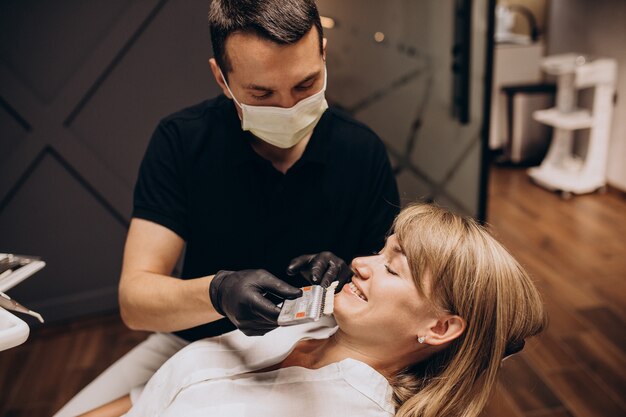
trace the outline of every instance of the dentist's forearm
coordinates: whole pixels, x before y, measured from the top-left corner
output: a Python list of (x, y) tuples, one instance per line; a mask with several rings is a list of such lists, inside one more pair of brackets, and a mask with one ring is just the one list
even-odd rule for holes
[(113, 401), (81, 415), (77, 417), (118, 417), (123, 415), (129, 411), (132, 407), (132, 403), (130, 399), (130, 395), (126, 395)]
[(224, 317), (217, 313), (211, 303), (208, 290), (213, 276), (184, 280), (154, 273), (145, 271), (135, 272), (121, 280), (119, 292), (119, 299), (121, 316), (126, 325), (131, 329), (162, 332), (170, 332), (186, 329), (217, 320)]

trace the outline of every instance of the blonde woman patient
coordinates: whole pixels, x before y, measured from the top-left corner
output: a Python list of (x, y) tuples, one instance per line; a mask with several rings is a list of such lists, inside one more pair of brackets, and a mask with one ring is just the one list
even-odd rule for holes
[(353, 259), (353, 279), (335, 295), (334, 317), (307, 324), (278, 328), (260, 337), (246, 337), (239, 329), (224, 335), (195, 342), (184, 348), (164, 364), (143, 388), (84, 415), (104, 416), (319, 416), (477, 417), (484, 407), (495, 384), (502, 359), (520, 349), (526, 339), (539, 333), (546, 326), (546, 315), (538, 292), (529, 276), (501, 244), (473, 220), (432, 205), (410, 205), (401, 211), (383, 249), (375, 255)]

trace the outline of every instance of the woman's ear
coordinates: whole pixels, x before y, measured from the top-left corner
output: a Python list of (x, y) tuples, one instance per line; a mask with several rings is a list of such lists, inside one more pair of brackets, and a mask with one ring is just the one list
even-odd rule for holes
[(424, 339), (424, 343), (435, 346), (451, 342), (463, 334), (466, 328), (466, 323), (464, 319), (457, 315), (442, 315), (433, 322), (431, 326), (427, 331), (425, 335), (421, 335)]
[(209, 63), (214, 77), (217, 83), (223, 91), (224, 95), (230, 99), (233, 99), (226, 85), (226, 83), (223, 77), (219, 67), (215, 59), (216, 58), (210, 58)]

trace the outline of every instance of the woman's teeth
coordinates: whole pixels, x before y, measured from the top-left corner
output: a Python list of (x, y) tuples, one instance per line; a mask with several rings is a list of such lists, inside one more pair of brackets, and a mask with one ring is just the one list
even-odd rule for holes
[(349, 283), (349, 287), (352, 291), (354, 293), (360, 298), (364, 300), (365, 301), (367, 301), (367, 299), (364, 295), (356, 286), (356, 285), (351, 282)]

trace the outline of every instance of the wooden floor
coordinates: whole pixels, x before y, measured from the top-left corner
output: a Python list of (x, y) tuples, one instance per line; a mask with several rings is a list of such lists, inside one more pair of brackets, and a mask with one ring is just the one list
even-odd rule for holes
[(550, 317), (550, 325), (545, 333), (529, 343), (522, 353), (505, 362), (499, 387), (485, 416), (582, 417), (626, 417), (626, 199), (619, 193), (579, 196), (567, 201), (530, 183), (523, 170), (498, 168), (491, 173), (488, 221), (496, 235), (529, 271), (541, 289)]
[[(531, 184), (522, 170), (495, 168), (490, 177), (489, 223), (496, 234), (531, 273), (540, 287), (550, 314), (551, 325), (545, 334), (529, 342), (523, 352), (505, 362), (499, 387), (485, 413), (484, 417), (618, 417), (626, 415), (626, 198), (618, 193), (582, 196), (566, 201)], [(19, 347), (0, 353), (0, 417), (50, 416), (82, 387), (115, 360), (144, 338), (147, 334), (126, 330), (117, 316), (113, 315), (87, 318), (70, 323), (53, 325), (34, 331), (28, 342)]]
[(147, 333), (130, 331), (122, 323), (117, 313), (104, 316), (86, 318), (69, 323), (47, 326), (32, 332), (27, 342), (20, 346), (0, 353), (0, 417), (50, 417), (64, 405), (76, 393), (117, 359), (147, 337)]

